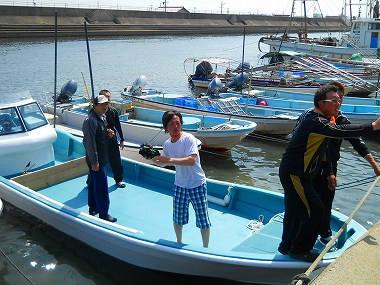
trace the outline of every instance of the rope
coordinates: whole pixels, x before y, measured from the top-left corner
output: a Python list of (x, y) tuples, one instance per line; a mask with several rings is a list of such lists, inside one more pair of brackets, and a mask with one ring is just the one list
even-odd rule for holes
[(261, 213), (258, 218), (259, 219), (254, 219), (249, 222), (246, 227), (252, 231), (251, 234), (254, 234), (260, 231), (264, 226), (263, 221), (264, 221), (264, 217)]
[[(352, 219), (366, 200), (373, 189), (376, 185), (380, 178), (380, 176), (378, 176), (367, 191), (366, 193), (354, 210), (342, 226), (337, 233), (329, 242), (324, 249), (319, 255), (316, 260), (312, 263), (308, 270), (304, 273), (307, 278), (315, 269), (324, 256), (330, 249), (335, 243), (340, 235), (341, 235), (346, 228), (348, 224)], [(304, 281), (298, 279), (296, 283), (291, 282), (289, 285), (301, 285), (306, 283), (299, 283)], [(297, 275), (293, 278), (295, 278), (300, 275)]]
[(4, 252), (1, 248), (0, 251), (4, 256), (14, 267), (30, 284), (35, 285), (20, 269), (14, 264)]
[(270, 141), (282, 143), (287, 143), (285, 144), (289, 143), (289, 140), (279, 138), (268, 136), (263, 135), (255, 133), (250, 133), (247, 137), (249, 138), (253, 138), (262, 139)]
[(374, 175), (374, 177), (370, 177), (364, 178), (360, 180), (356, 180), (346, 183), (339, 185), (338, 186), (339, 190), (341, 190), (343, 186), (343, 189), (351, 187), (362, 186), (362, 185), (370, 183), (375, 177)]

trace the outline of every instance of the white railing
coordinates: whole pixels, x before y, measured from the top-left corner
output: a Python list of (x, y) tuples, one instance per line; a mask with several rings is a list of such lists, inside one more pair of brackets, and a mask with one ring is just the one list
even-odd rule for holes
[[(29, 1), (9, 1), (1, 1), (0, 6), (24, 6), (47, 7), (56, 7), (71, 8), (94, 9), (98, 9), (121, 10), (133, 10), (148, 11), (165, 12), (165, 10), (168, 12), (177, 12), (180, 8), (161, 7), (153, 6), (154, 5), (146, 6), (140, 6), (114, 5), (110, 5), (105, 2), (97, 1), (92, 1), (95, 2), (91, 4), (87, 4), (79, 3), (75, 4), (63, 2), (55, 2)], [(220, 10), (202, 10), (194, 7), (191, 9), (187, 9), (189, 12), (194, 13), (220, 14)], [(254, 14), (249, 11), (240, 12), (236, 10), (225, 9), (224, 14)]]

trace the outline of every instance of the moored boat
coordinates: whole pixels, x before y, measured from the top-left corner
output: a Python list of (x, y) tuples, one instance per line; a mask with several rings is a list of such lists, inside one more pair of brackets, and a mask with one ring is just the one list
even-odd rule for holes
[(379, 20), (379, 15), (374, 10), (372, 6), (374, 1), (364, 1), (367, 2), (365, 16), (354, 19), (352, 21), (350, 33), (343, 35), (339, 40), (330, 36), (323, 38), (310, 38), (307, 36), (306, 27), (303, 33), (300, 33), (298, 37), (294, 37), (290, 36), (286, 33), (280, 37), (275, 36), (263, 37), (259, 40), (259, 50), (260, 48), (260, 43), (268, 45), (271, 51), (289, 50), (302, 52), (314, 55), (325, 56), (342, 59), (348, 59), (356, 57), (359, 54), (364, 57), (376, 58), (379, 54), (379, 49), (380, 45), (379, 36), (380, 28), (378, 24)]
[[(253, 108), (274, 110), (279, 111), (298, 112), (302, 112), (307, 109), (314, 107), (313, 96), (304, 93), (304, 99), (295, 99), (276, 97), (266, 96), (266, 90), (259, 92), (255, 92), (255, 97), (244, 96), (234, 93), (220, 93), (219, 96), (228, 99), (233, 100), (242, 107), (249, 106)], [(352, 123), (370, 123), (376, 120), (380, 115), (380, 106), (376, 105), (364, 105), (352, 104), (345, 102), (346, 98), (345, 98), (342, 105), (340, 106), (340, 110), (349, 118)], [(357, 98), (361, 100), (366, 98)]]
[(255, 122), (258, 125), (254, 131), (256, 133), (270, 135), (287, 135), (292, 131), (296, 123), (299, 114), (298, 112), (276, 111), (252, 109), (243, 109), (235, 103), (232, 105), (222, 100), (216, 100), (208, 99), (201, 102), (194, 97), (184, 96), (177, 94), (169, 94), (161, 93), (138, 96), (135, 96), (123, 91), (122, 96), (124, 99), (132, 101), (133, 105), (163, 110), (177, 110), (184, 113), (190, 113), (203, 116), (208, 115), (219, 117), (246, 120)]
[[(256, 128), (256, 123), (251, 121), (240, 119), (232, 119), (216, 117), (208, 115), (203, 115), (188, 114), (184, 112), (182, 113), (184, 121), (183, 129), (192, 134), (201, 141), (202, 147), (219, 151), (227, 151), (237, 144)], [(125, 141), (131, 143), (140, 145), (147, 144), (158, 146), (162, 146), (169, 136), (162, 128), (162, 116), (164, 112), (161, 110), (157, 110), (135, 106), (127, 108), (128, 103), (114, 101), (113, 104), (125, 115), (120, 115), (121, 127), (123, 131)], [(58, 117), (60, 118), (62, 124), (70, 126), (76, 129), (81, 130), (83, 122), (87, 115), (90, 106), (89, 102), (81, 103), (83, 99), (79, 99), (77, 104), (73, 100), (71, 104), (56, 104)], [(53, 113), (54, 106), (50, 104), (44, 104), (43, 109), (48, 113)]]
[(46, 119), (37, 101), (32, 98), (29, 92), (23, 92), (15, 94), (4, 94), (0, 107), (0, 175), (5, 176), (15, 175), (27, 171), (44, 167), (52, 161), (54, 155), (53, 151), (52, 144), (56, 139), (57, 135)]
[[(83, 146), (79, 140), (58, 130), (58, 138), (54, 145), (55, 153), (67, 158), (66, 162), (11, 178), (0, 177), (0, 197), (50, 225), (90, 246), (122, 261), (142, 267), (163, 271), (191, 275), (213, 277), (245, 282), (265, 284), (283, 284), (290, 281), (294, 275), (304, 271), (311, 265), (281, 254), (276, 250), (281, 237), (284, 206), (282, 194), (254, 187), (208, 179), (207, 181), (209, 213), (212, 224), (212, 232), (209, 248), (203, 248), (198, 229), (192, 225), (188, 225), (184, 234), (184, 244), (176, 243), (172, 222), (172, 189), (174, 181), (174, 171), (161, 168), (123, 158), (124, 174), (127, 190), (121, 190), (112, 184), (113, 178), (108, 176), (110, 192), (110, 211), (119, 218), (117, 223), (111, 223), (88, 214), (86, 181), (88, 168), (82, 156), (84, 152)], [(365, 229), (356, 222), (351, 219), (333, 250), (327, 253), (318, 265), (319, 268), (330, 264), (365, 233)], [(334, 211), (331, 222), (333, 234), (337, 233), (348, 217)], [(318, 240), (313, 250), (322, 251), (324, 247)], [(194, 213), (190, 210), (190, 220), (195, 220)]]

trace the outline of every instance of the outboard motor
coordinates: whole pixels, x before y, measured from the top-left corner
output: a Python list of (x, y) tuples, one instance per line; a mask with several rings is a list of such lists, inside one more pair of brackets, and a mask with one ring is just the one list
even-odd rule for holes
[(72, 101), (72, 97), (75, 93), (77, 90), (77, 82), (73, 80), (69, 80), (71, 81), (66, 82), (61, 89), (61, 91), (56, 100), (57, 102), (64, 103), (68, 103)]
[(249, 74), (244, 72), (245, 73), (235, 74), (233, 75), (232, 80), (231, 80), (226, 83), (226, 87), (230, 88), (234, 88), (236, 92), (237, 91), (243, 89), (247, 84), (249, 81)]
[(141, 95), (142, 93), (142, 91), (145, 86), (147, 82), (147, 80), (146, 76), (142, 75), (133, 82), (132, 86), (129, 91), (132, 95)]
[(197, 65), (196, 68), (194, 76), (199, 77), (209, 78), (211, 75), (213, 71), (212, 65), (207, 61), (203, 61)]
[(241, 73), (243, 70), (243, 72), (248, 71), (250, 71), (251, 67), (250, 63), (248, 62), (244, 62), (243, 65), (240, 63), (237, 68), (236, 67), (233, 71), (232, 69), (232, 73)]
[(210, 96), (211, 98), (215, 98), (219, 97), (217, 95), (219, 91), (222, 86), (222, 83), (220, 79), (220, 78), (215, 77), (217, 78), (213, 78), (211, 82), (209, 83), (206, 95)]

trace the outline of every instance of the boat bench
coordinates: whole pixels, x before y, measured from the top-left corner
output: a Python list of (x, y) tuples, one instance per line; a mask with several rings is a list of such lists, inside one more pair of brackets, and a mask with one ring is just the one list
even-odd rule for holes
[(281, 221), (275, 219), (270, 221), (261, 228), (258, 232), (254, 233), (248, 237), (240, 243), (233, 248), (232, 251), (258, 253), (270, 253), (272, 254), (276, 252), (281, 239), (283, 224)]
[(87, 103), (76, 104), (71, 107), (71, 110), (81, 109), (83, 108), (85, 109), (90, 107), (90, 102), (85, 102)]
[(66, 162), (33, 172), (27, 173), (10, 179), (31, 189), (36, 191), (42, 188), (57, 184), (66, 180), (83, 175), (88, 173), (88, 167), (85, 160), (85, 156), (77, 159)]

